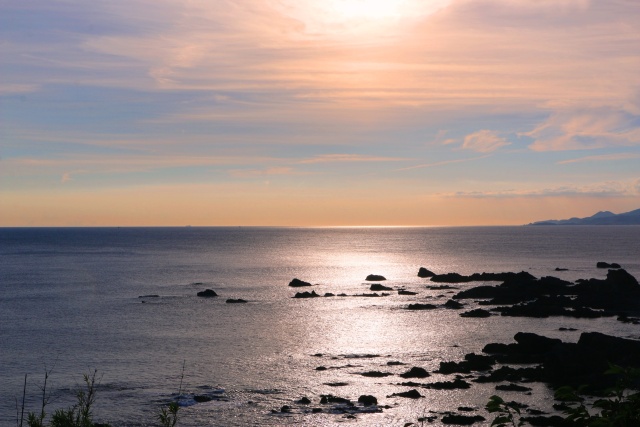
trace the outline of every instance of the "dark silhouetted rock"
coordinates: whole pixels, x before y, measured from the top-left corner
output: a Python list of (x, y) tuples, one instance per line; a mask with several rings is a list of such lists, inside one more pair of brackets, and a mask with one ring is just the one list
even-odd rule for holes
[(407, 308), (409, 310), (427, 310), (436, 309), (437, 307), (436, 305), (430, 304), (425, 304), (418, 303), (414, 304), (410, 304)]
[(419, 367), (412, 367), (410, 370), (399, 375), (403, 378), (425, 378), (431, 375), (423, 368)]
[(430, 286), (426, 286), (427, 289), (432, 290), (450, 290), (459, 289), (458, 287), (447, 285), (434, 285)]
[(490, 372), (489, 374), (479, 376), (472, 381), (479, 383), (510, 382), (533, 381), (544, 381), (545, 375), (542, 366), (522, 368), (514, 368), (507, 366), (501, 366), (500, 368)]
[(332, 293), (326, 293), (325, 292), (324, 297), (333, 297), (336, 295)]
[(567, 423), (562, 416), (554, 415), (552, 416), (522, 416), (521, 420), (528, 424), (532, 426), (539, 427), (566, 427)]
[(443, 274), (435, 275), (431, 277), (431, 281), (435, 282), (454, 283), (462, 283), (471, 281), (471, 279), (467, 276), (460, 275), (459, 273), (447, 273)]
[(394, 290), (390, 287), (389, 287), (379, 284), (373, 284), (370, 286), (370, 290), (373, 291), (389, 291)]
[(398, 290), (398, 294), (401, 295), (417, 295), (417, 292), (409, 291), (402, 289), (400, 290)]
[(616, 263), (610, 263), (612, 264), (605, 262), (597, 262), (596, 267), (599, 268), (604, 269), (608, 268), (615, 269), (619, 269), (621, 268), (620, 264)]
[(247, 301), (243, 299), (228, 299), (227, 298), (226, 303), (233, 304), (240, 304), (247, 303)]
[(208, 402), (213, 400), (213, 398), (209, 396), (205, 395), (194, 395), (193, 398), (195, 402), (199, 403), (203, 403)]
[(296, 278), (294, 278), (289, 284), (288, 286), (293, 287), (303, 287), (312, 286), (312, 284), (308, 282), (303, 281)]
[(460, 312), (460, 316), (463, 317), (484, 318), (492, 316), (490, 315), (492, 314), (488, 311), (483, 309), (476, 309), (461, 313)]
[(460, 362), (446, 361), (441, 361), (438, 373), (444, 374), (461, 373), (469, 373), (472, 371), (486, 371), (491, 370), (496, 361), (493, 356), (479, 355), (473, 353), (465, 354), (465, 360)]
[(371, 274), (367, 276), (365, 280), (368, 281), (383, 281), (387, 279), (384, 276), (380, 275)]
[(302, 404), (307, 405), (311, 403), (310, 399), (307, 398), (307, 397), (303, 397), (297, 401), (295, 402), (298, 404)]
[(349, 383), (345, 382), (331, 382), (327, 383), (324, 383), (325, 385), (333, 387), (343, 387), (349, 385)]
[(420, 267), (417, 275), (422, 278), (426, 278), (430, 277), (435, 276), (435, 273), (423, 267)]
[(377, 294), (379, 293), (365, 293), (361, 294), (356, 294), (352, 296), (357, 297), (382, 297), (389, 296), (389, 294), (387, 293)]
[(205, 291), (198, 292), (197, 295), (199, 297), (216, 297), (218, 296), (216, 292), (210, 289), (206, 289)]
[(331, 395), (322, 395), (321, 398), (320, 403), (323, 404), (331, 403), (342, 404), (351, 405), (352, 407), (353, 403), (348, 399), (339, 397)]
[(388, 397), (401, 397), (415, 399), (421, 398), (423, 397), (417, 390), (413, 389), (405, 392), (395, 393), (394, 393)]
[(297, 292), (293, 298), (314, 298), (319, 297), (321, 296), (314, 291), (310, 292), (307, 291), (303, 292)]
[(465, 389), (469, 389), (472, 385), (461, 379), (457, 378), (456, 380), (450, 381), (436, 382), (425, 385), (425, 388), (440, 390)]
[(452, 309), (460, 309), (465, 306), (461, 303), (451, 299), (450, 299), (443, 305), (447, 308)]
[(399, 366), (404, 365), (406, 364), (399, 361), (390, 361), (386, 363), (388, 364), (386, 365), (391, 366)]
[(377, 398), (371, 395), (361, 395), (358, 399), (358, 403), (360, 403), (364, 406), (370, 406), (377, 405), (378, 401), (377, 402)]
[(319, 366), (314, 369), (318, 371), (323, 371), (327, 370), (327, 368), (323, 366)]
[(530, 391), (533, 389), (526, 387), (522, 386), (512, 383), (511, 383), (507, 385), (497, 385), (494, 389), (501, 391), (507, 391), (526, 392)]
[(464, 362), (446, 361), (441, 361), (440, 366), (437, 372), (442, 374), (463, 373), (470, 373), (471, 371), (469, 365)]
[(560, 339), (550, 338), (533, 333), (519, 332), (515, 334), (514, 339), (518, 344), (519, 352), (538, 354), (545, 353), (551, 350), (555, 346), (563, 342)]
[(560, 272), (561, 271), (569, 271), (567, 270), (569, 269), (565, 268), (556, 267), (555, 270), (556, 271)]
[(479, 415), (470, 416), (458, 414), (448, 414), (443, 416), (441, 420), (443, 424), (464, 425), (471, 425), (477, 422), (485, 421), (485, 418)]
[(359, 374), (366, 377), (373, 377), (377, 378), (391, 376), (394, 374), (390, 373), (377, 371), (367, 371)]
[(435, 282), (454, 283), (462, 283), (476, 281), (527, 281), (536, 279), (529, 273), (524, 271), (517, 273), (512, 272), (492, 273), (473, 273), (472, 275), (468, 276), (461, 275), (457, 273), (449, 273), (431, 276), (431, 281)]

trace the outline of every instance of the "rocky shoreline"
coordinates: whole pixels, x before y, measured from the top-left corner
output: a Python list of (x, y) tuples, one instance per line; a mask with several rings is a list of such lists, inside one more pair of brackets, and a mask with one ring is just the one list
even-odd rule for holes
[[(346, 418), (355, 418), (359, 415), (382, 412), (392, 407), (378, 403), (380, 398), (416, 400), (424, 397), (422, 390), (465, 390), (480, 384), (493, 384), (496, 392), (516, 392), (529, 397), (532, 393), (532, 384), (541, 383), (553, 389), (563, 386), (582, 387), (582, 392), (594, 396), (602, 395), (619, 380), (620, 376), (605, 373), (612, 364), (621, 368), (640, 368), (640, 341), (592, 332), (583, 332), (577, 342), (571, 343), (522, 330), (514, 335), (514, 342), (485, 344), (481, 354), (467, 353), (462, 360), (441, 361), (438, 369), (429, 372), (422, 366), (409, 366), (402, 373), (373, 370), (352, 373), (363, 377), (378, 378), (398, 387), (398, 391), (386, 396), (363, 394), (356, 399), (329, 394), (320, 394), (316, 402), (305, 395), (270, 412), (274, 415), (283, 416), (294, 414), (339, 414)], [(556, 316), (591, 319), (603, 317), (616, 317), (618, 321), (636, 324), (640, 323), (640, 283), (617, 264), (598, 262), (597, 268), (609, 268), (605, 279), (582, 279), (572, 282), (549, 276), (537, 278), (526, 272), (476, 273), (467, 276), (456, 273), (437, 274), (421, 267), (417, 275), (435, 284), (426, 286), (427, 290), (446, 291), (449, 295), (443, 304), (423, 303), (417, 292), (378, 283), (368, 284), (370, 293), (347, 294), (343, 293), (307, 291), (295, 293), (292, 298), (386, 297), (395, 294), (416, 298), (402, 308), (406, 310), (461, 310), (460, 317), (467, 318), (496, 316), (542, 318)], [(430, 412), (416, 421), (446, 425), (466, 425), (491, 423), (484, 408), (458, 407), (450, 411)], [(523, 425), (548, 426), (569, 426), (559, 414), (563, 408), (561, 401), (554, 405), (555, 413), (532, 407), (520, 402), (510, 402), (521, 409)], [(289, 287), (316, 288), (320, 286), (295, 278), (290, 282)], [(359, 366), (349, 363), (342, 366), (318, 366), (314, 369), (319, 372), (345, 368), (354, 369)], [(369, 275), (364, 282), (387, 280), (382, 275)], [(349, 382), (326, 382), (327, 387), (345, 387)], [(443, 381), (430, 381), (431, 374), (450, 377)], [(405, 365), (398, 361), (388, 361), (388, 367)], [(360, 355), (355, 357), (374, 358), (380, 355)], [(215, 296), (208, 290), (198, 296)], [(462, 291), (455, 284), (468, 284)], [(482, 282), (475, 286), (467, 286), (475, 282)], [(640, 384), (630, 384), (636, 389)]]

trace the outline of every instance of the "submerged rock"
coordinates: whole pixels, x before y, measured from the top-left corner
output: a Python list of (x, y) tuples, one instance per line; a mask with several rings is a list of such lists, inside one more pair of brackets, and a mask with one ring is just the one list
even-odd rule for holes
[(417, 295), (417, 292), (409, 291), (403, 289), (399, 289), (401, 290), (398, 290), (398, 294), (401, 295)]
[(249, 301), (242, 299), (228, 299), (227, 298), (226, 303), (231, 304), (239, 304), (246, 303)]
[(387, 279), (383, 276), (381, 275), (371, 274), (367, 276), (365, 280), (368, 281), (383, 281)]

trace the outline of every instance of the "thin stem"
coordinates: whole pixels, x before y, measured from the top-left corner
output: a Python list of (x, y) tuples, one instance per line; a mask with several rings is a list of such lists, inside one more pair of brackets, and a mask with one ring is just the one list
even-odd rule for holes
[(25, 374), (23, 389), (22, 403), (21, 407), (21, 411), (19, 427), (22, 427), (23, 425), (24, 412), (25, 402), (26, 390), (27, 378), (27, 374)]
[(182, 385), (184, 376), (186, 361), (186, 359), (183, 359), (183, 365), (182, 370), (180, 383), (179, 388), (178, 395), (181, 395)]

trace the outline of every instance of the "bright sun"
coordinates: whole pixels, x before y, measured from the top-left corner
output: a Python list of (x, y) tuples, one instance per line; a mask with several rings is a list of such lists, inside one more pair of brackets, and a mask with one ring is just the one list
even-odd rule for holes
[(406, 7), (407, 0), (326, 0), (326, 7), (331, 11), (340, 17), (345, 20), (390, 20), (397, 19), (402, 13), (402, 7), (404, 3)]
[(431, 15), (451, 2), (451, 0), (277, 0), (283, 12), (288, 15), (303, 22), (308, 33), (338, 36), (343, 33), (353, 35), (377, 32)]

